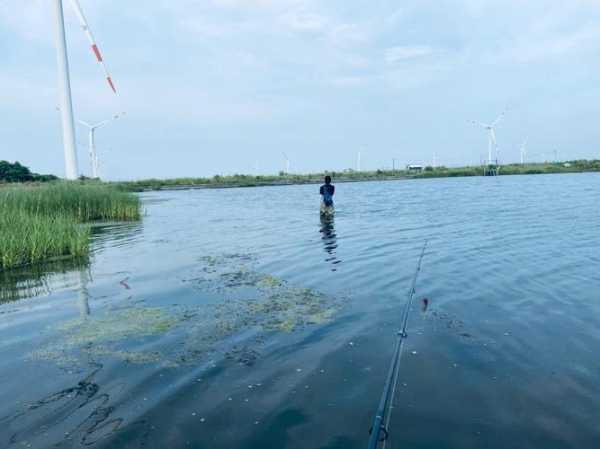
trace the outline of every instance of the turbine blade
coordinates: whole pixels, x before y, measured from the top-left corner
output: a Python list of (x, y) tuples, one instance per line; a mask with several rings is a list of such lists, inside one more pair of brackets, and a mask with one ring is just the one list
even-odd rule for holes
[(71, 3), (74, 9), (81, 26), (91, 46), (92, 51), (94, 54), (98, 63), (100, 64), (103, 70), (107, 82), (112, 90), (116, 94), (117, 92), (115, 86), (103, 60), (102, 55), (96, 43), (88, 23), (81, 7), (78, 0), (71, 0)]
[(496, 119), (492, 124), (491, 126), (494, 127), (501, 122), (505, 115), (505, 111), (503, 111)]
[(87, 122), (84, 121), (79, 119), (78, 122), (83, 125), (89, 128), (90, 128), (93, 126)]
[(99, 128), (109, 123), (112, 120), (105, 120), (101, 122), (100, 122), (95, 125), (94, 124), (94, 128)]

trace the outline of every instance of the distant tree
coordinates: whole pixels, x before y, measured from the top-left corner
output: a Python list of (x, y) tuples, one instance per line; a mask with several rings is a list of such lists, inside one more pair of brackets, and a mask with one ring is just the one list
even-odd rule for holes
[(432, 172), (433, 171), (433, 167), (431, 166), (426, 166), (424, 170), (428, 172)]
[(11, 164), (10, 162), (6, 161), (0, 161), (0, 182), (29, 182), (34, 180), (34, 174), (26, 167), (17, 162)]

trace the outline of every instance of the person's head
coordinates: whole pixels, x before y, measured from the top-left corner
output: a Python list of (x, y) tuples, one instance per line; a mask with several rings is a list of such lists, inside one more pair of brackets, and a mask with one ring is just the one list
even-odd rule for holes
[(330, 184), (332, 179), (331, 180), (331, 176), (327, 175), (326, 177), (325, 175), (325, 184)]

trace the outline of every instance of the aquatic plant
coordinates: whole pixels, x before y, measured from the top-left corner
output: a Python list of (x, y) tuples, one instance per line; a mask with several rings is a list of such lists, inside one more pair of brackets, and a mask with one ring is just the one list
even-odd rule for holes
[(82, 223), (98, 220), (135, 220), (140, 218), (140, 201), (137, 196), (119, 191), (111, 186), (100, 184), (94, 185), (61, 182), (43, 185), (25, 186), (9, 186), (0, 189), (0, 269), (5, 269), (21, 265), (34, 263), (62, 256), (84, 256), (88, 254), (90, 229)]

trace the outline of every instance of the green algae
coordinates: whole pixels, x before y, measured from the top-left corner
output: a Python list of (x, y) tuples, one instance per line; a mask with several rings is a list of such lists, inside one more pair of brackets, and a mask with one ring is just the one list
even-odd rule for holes
[[(48, 330), (56, 334), (53, 342), (30, 355), (33, 359), (53, 361), (60, 365), (74, 365), (90, 359), (109, 358), (135, 364), (157, 364), (163, 367), (175, 368), (184, 364), (195, 363), (200, 359), (216, 352), (230, 353), (229, 339), (247, 333), (254, 336), (253, 345), (259, 345), (262, 337), (277, 333), (292, 333), (308, 326), (322, 325), (332, 320), (344, 304), (345, 299), (328, 296), (313, 289), (297, 287), (275, 276), (252, 269), (253, 257), (236, 254), (228, 256), (211, 256), (203, 258), (199, 267), (200, 276), (190, 281), (201, 295), (218, 292), (224, 300), (216, 303), (202, 302), (190, 305), (172, 305), (166, 308), (136, 306), (124, 309), (110, 309), (101, 315), (67, 321)], [(244, 355), (235, 356), (244, 363), (255, 360), (259, 355), (258, 347), (245, 346)]]
[(67, 341), (77, 344), (117, 341), (128, 338), (149, 336), (162, 334), (167, 332), (177, 324), (177, 319), (159, 308), (145, 308), (138, 307), (134, 308), (112, 311), (103, 316), (86, 320), (77, 319), (69, 321), (58, 326), (57, 330), (67, 332)]

